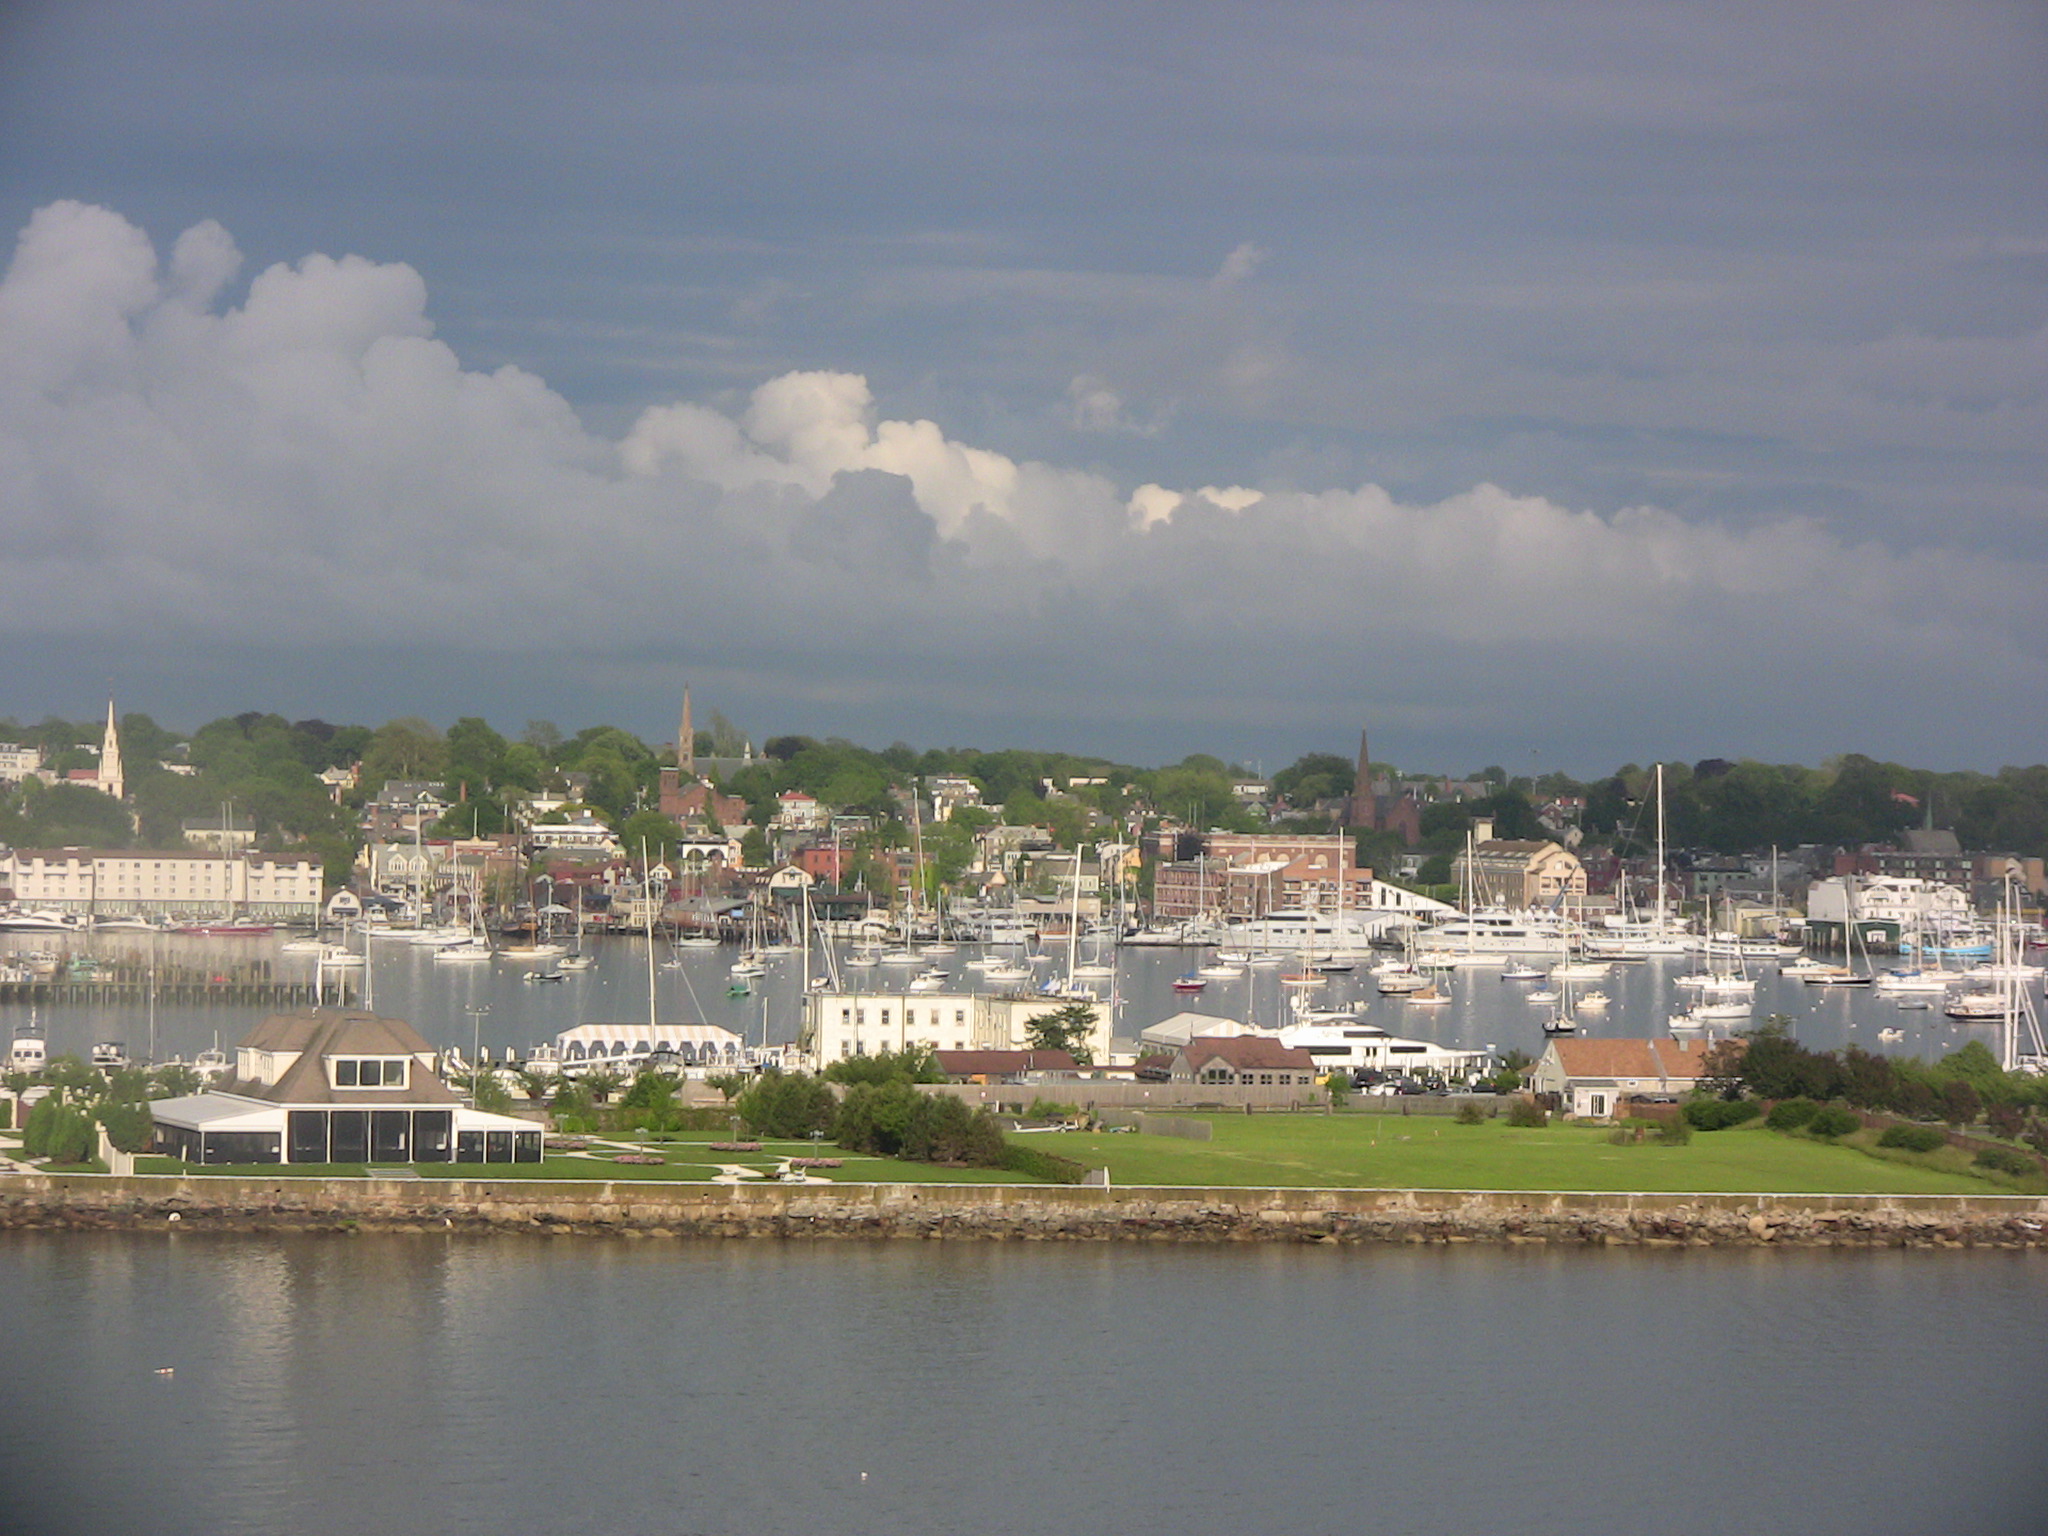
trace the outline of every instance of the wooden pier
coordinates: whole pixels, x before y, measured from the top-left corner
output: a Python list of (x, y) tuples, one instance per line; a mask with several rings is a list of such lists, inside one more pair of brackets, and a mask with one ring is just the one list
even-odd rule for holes
[(61, 964), (52, 972), (30, 975), (27, 980), (0, 981), (0, 1001), (45, 1004), (146, 1004), (152, 995), (162, 1005), (244, 1005), (286, 1007), (315, 1003), (323, 992), (329, 1002), (353, 1000), (360, 988), (360, 972), (338, 971), (318, 988), (312, 978), (278, 978), (269, 960), (223, 966), (159, 965), (154, 970), (143, 964), (103, 962), (94, 967)]

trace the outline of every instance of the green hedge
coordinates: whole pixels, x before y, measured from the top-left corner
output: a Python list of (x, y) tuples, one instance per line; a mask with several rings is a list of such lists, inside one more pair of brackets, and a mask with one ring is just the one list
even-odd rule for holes
[(1808, 1134), (1822, 1139), (1833, 1139), (1853, 1133), (1863, 1127), (1861, 1118), (1847, 1109), (1836, 1106), (1825, 1106), (1817, 1111), (1809, 1120), (1806, 1127)]
[(1900, 1149), (1918, 1153), (1931, 1153), (1946, 1145), (1948, 1139), (1946, 1133), (1937, 1127), (1916, 1125), (1896, 1125), (1887, 1129), (1879, 1138), (1878, 1145), (1882, 1148)]
[(23, 1153), (30, 1158), (43, 1157), (57, 1164), (81, 1164), (93, 1156), (97, 1147), (95, 1122), (84, 1110), (64, 1103), (53, 1095), (40, 1100), (28, 1115), (24, 1128)]
[(1519, 1095), (1510, 1106), (1506, 1118), (1508, 1126), (1518, 1128), (1543, 1128), (1547, 1126), (1549, 1117), (1544, 1108), (1532, 1098)]
[(1761, 1112), (1761, 1107), (1753, 1100), (1746, 1099), (1732, 1101), (1706, 1098), (1690, 1100), (1682, 1106), (1682, 1114), (1687, 1123), (1695, 1130), (1712, 1132), (1736, 1126), (1756, 1118)]
[(1780, 1102), (1773, 1106), (1766, 1120), (1767, 1127), (1775, 1131), (1789, 1131), (1806, 1126), (1822, 1106), (1813, 1100), (1805, 1098), (1792, 1098)]
[(1973, 1160), (1974, 1165), (1981, 1168), (2018, 1177), (2023, 1177), (2039, 1172), (2039, 1163), (2032, 1157), (2013, 1148), (1991, 1147), (1979, 1151)]
[(1006, 1141), (1003, 1148), (1000, 1166), (1005, 1170), (1056, 1183), (1078, 1185), (1089, 1171), (1086, 1164), (1034, 1147)]

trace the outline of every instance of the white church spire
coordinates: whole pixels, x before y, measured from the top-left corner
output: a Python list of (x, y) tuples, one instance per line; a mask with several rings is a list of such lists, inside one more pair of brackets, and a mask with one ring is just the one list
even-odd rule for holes
[(110, 695), (105, 729), (98, 770), (98, 786), (104, 793), (117, 800), (124, 798), (124, 777), (117, 731), (115, 704)]

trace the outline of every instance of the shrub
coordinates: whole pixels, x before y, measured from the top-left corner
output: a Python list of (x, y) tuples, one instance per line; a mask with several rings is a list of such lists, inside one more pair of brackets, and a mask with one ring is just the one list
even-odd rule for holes
[(984, 1109), (971, 1109), (955, 1096), (924, 1094), (904, 1080), (876, 1084), (856, 1083), (848, 1089), (837, 1118), (836, 1141), (842, 1148), (911, 1160), (974, 1166), (1002, 1166), (1004, 1142), (993, 1116)]
[(1877, 1144), (1882, 1148), (1900, 1149), (1918, 1153), (1932, 1153), (1947, 1144), (1947, 1135), (1940, 1128), (1915, 1125), (1895, 1125), (1884, 1131)]
[(1548, 1115), (1545, 1109), (1531, 1097), (1517, 1097), (1511, 1105), (1507, 1115), (1507, 1122), (1512, 1128), (1542, 1128), (1548, 1125)]
[(52, 1096), (41, 1100), (29, 1114), (24, 1129), (23, 1153), (29, 1157), (44, 1157), (57, 1164), (83, 1163), (93, 1156), (97, 1141), (92, 1118), (84, 1111)]
[(1712, 1132), (1742, 1124), (1757, 1117), (1761, 1112), (1760, 1106), (1755, 1100), (1745, 1099), (1732, 1101), (1707, 1098), (1690, 1100), (1682, 1106), (1682, 1117), (1692, 1129)]
[(1821, 1108), (1809, 1120), (1806, 1127), (1808, 1134), (1825, 1139), (1833, 1139), (1853, 1133), (1861, 1128), (1862, 1122), (1859, 1116), (1844, 1108), (1830, 1105)]
[(1027, 1118), (1053, 1120), (1071, 1120), (1079, 1118), (1080, 1110), (1076, 1104), (1050, 1100), (1041, 1096), (1033, 1099), (1026, 1111)]
[(110, 1142), (118, 1150), (129, 1153), (144, 1153), (150, 1151), (154, 1138), (154, 1122), (146, 1105), (131, 1103), (108, 1103), (99, 1107), (97, 1119), (106, 1128)]
[(806, 1138), (814, 1130), (831, 1133), (840, 1108), (830, 1086), (821, 1079), (804, 1074), (764, 1073), (735, 1102), (735, 1109), (748, 1126), (759, 1134), (781, 1138)]
[(2018, 1177), (2022, 1177), (2039, 1172), (2039, 1166), (2035, 1159), (2015, 1149), (1999, 1147), (1991, 1147), (1979, 1151), (1973, 1160), (1974, 1166), (1991, 1171)]
[(1803, 1098), (1794, 1098), (1782, 1101), (1773, 1106), (1766, 1119), (1767, 1128), (1776, 1131), (1791, 1131), (1807, 1125), (1822, 1106), (1812, 1100)]
[(657, 1110), (673, 1107), (676, 1092), (678, 1085), (675, 1079), (653, 1068), (641, 1068), (619, 1101), (621, 1108), (636, 1110)]
[(1688, 1145), (1693, 1135), (1693, 1127), (1681, 1116), (1656, 1122), (1655, 1140), (1662, 1145)]
[(1462, 1125), (1478, 1125), (1483, 1123), (1486, 1118), (1485, 1110), (1477, 1103), (1469, 1100), (1460, 1104), (1454, 1114), (1455, 1122)]
[(2027, 1119), (2025, 1111), (2019, 1104), (2008, 1102), (1988, 1103), (1985, 1108), (1985, 1121), (1993, 1134), (2008, 1140), (2018, 1140), (2026, 1128)]
[(862, 1055), (835, 1061), (827, 1065), (820, 1074), (825, 1080), (845, 1085), (863, 1084), (878, 1085), (899, 1081), (908, 1082), (938, 1083), (946, 1080), (932, 1052), (923, 1046), (910, 1046), (900, 1053), (884, 1050), (872, 1056)]
[(1002, 1149), (1000, 1165), (1003, 1169), (1061, 1184), (1080, 1184), (1088, 1171), (1085, 1164), (1038, 1148), (1006, 1142)]

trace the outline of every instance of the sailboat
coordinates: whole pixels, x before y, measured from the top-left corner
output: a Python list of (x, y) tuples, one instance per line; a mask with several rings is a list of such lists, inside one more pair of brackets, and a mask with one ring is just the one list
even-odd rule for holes
[(1078, 954), (1080, 931), (1080, 883), (1081, 851), (1077, 843), (1074, 855), (1074, 868), (1071, 893), (1065, 978), (1050, 979), (1041, 990), (1050, 995), (1086, 998), (1096, 998), (1095, 990), (1084, 983), (1090, 980), (1114, 979), (1114, 967), (1080, 962)]
[[(1868, 953), (1866, 948), (1866, 969), (1859, 970), (1854, 967), (1854, 947), (1860, 932), (1852, 910), (1844, 916), (1844, 965), (1816, 964), (1798, 969), (1799, 979), (1808, 985), (1829, 986), (1871, 986), (1875, 979), (1867, 967)], [(1791, 968), (1784, 968), (1780, 974), (1792, 974)]]
[(533, 942), (526, 945), (505, 947), (497, 951), (500, 958), (517, 961), (543, 961), (556, 959), (566, 954), (568, 946), (551, 941), (551, 902), (536, 906)]
[(1558, 995), (1550, 1013), (1545, 1019), (1542, 1026), (1545, 1036), (1551, 1036), (1576, 1033), (1578, 1027), (1573, 1004), (1572, 984), (1568, 981), (1562, 981), (1557, 989)]
[[(170, 931), (181, 934), (207, 936), (261, 936), (275, 932), (277, 924), (255, 920), (237, 919), (233, 909), (233, 898), (225, 897), (224, 911), (218, 919), (175, 924)], [(222, 803), (221, 855), (224, 861), (229, 858), (231, 848), (230, 827), (232, 801)]]
[(1687, 931), (1683, 923), (1672, 922), (1667, 909), (1667, 864), (1665, 800), (1663, 766), (1660, 762), (1655, 769), (1656, 832), (1655, 909), (1650, 921), (1631, 921), (1610, 916), (1598, 936), (1589, 934), (1585, 946), (1588, 953), (1610, 958), (1629, 959), (1685, 953), (1699, 947), (1702, 941)]
[(568, 952), (562, 956), (558, 963), (558, 970), (565, 972), (579, 972), (588, 970), (595, 965), (595, 957), (584, 949), (585, 932), (582, 890), (580, 884), (576, 889), (576, 904), (575, 913), (576, 923), (575, 940)]

